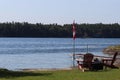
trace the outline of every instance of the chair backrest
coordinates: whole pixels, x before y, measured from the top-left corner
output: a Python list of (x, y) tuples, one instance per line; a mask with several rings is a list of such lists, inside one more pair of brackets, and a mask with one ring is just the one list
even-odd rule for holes
[(83, 64), (85, 67), (89, 67), (90, 69), (94, 55), (90, 53), (86, 53), (84, 56)]
[(115, 53), (112, 60), (111, 64), (112, 66), (115, 61), (118, 54), (118, 52), (115, 52)]

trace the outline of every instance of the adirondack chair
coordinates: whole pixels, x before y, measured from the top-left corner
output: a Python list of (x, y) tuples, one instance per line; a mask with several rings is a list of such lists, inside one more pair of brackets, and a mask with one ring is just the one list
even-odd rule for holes
[(86, 53), (84, 56), (83, 54), (84, 58), (83, 56), (83, 61), (77, 60), (78, 66), (78, 68), (84, 72), (86, 67), (87, 68), (90, 70), (92, 70), (92, 62), (94, 55), (90, 53)]
[(114, 68), (119, 68), (115, 66), (114, 63), (118, 54), (118, 52), (114, 52), (116, 53), (114, 54), (113, 58), (109, 59), (103, 59), (103, 64), (105, 67), (106, 69), (107, 67)]

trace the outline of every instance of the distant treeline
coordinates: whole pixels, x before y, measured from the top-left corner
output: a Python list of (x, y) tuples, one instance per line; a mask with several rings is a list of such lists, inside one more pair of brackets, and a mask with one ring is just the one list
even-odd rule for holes
[[(33, 24), (26, 22), (21, 23), (19, 22), (8, 22), (4, 23), (0, 23), (0, 37), (57, 37), (62, 38), (60, 37), (67, 38), (72, 38), (72, 24), (66, 24), (62, 25), (54, 24), (43, 24), (39, 23)], [(118, 23), (110, 24), (106, 24), (98, 23), (96, 24), (75, 24), (76, 28), (76, 30), (77, 34), (76, 32), (77, 37), (82, 38), (87, 38), (85, 37), (94, 38), (120, 38), (120, 25)]]

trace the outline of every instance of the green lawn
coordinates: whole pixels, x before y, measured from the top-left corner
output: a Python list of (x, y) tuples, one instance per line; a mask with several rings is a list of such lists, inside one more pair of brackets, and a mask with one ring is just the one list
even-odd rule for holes
[(83, 72), (80, 71), (80, 70), (77, 69), (69, 70), (64, 71), (66, 70), (63, 70), (59, 71), (61, 70), (55, 71), (44, 71), (28, 72), (22, 72), (10, 71), (2, 69), (0, 69), (0, 80), (120, 80), (120, 69), (110, 69), (99, 71), (97, 71), (95, 72), (96, 71), (90, 72), (91, 71)]

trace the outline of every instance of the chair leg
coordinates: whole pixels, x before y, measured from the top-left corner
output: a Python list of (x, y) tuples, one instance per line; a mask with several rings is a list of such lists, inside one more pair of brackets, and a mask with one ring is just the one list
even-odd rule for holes
[(84, 71), (84, 67), (83, 69), (82, 65), (78, 65), (78, 67), (81, 71), (82, 70), (83, 73)]

